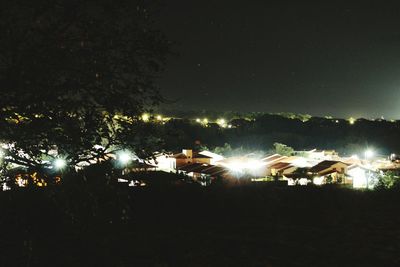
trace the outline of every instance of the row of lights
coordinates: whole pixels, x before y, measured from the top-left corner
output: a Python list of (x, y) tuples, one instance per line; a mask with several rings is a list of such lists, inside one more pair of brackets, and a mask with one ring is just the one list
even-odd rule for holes
[[(117, 159), (120, 163), (120, 164), (125, 166), (126, 165), (134, 159), (134, 157), (132, 153), (127, 151), (122, 151), (117, 154)], [(52, 163), (53, 168), (54, 168), (57, 170), (62, 170), (66, 168), (68, 164), (67, 160), (63, 158), (56, 158)], [(0, 148), (0, 160), (4, 158), (5, 156), (6, 155), (4, 150)]]
[[(131, 162), (132, 160), (133, 162), (134, 157), (132, 153), (128, 151), (120, 151), (117, 155), (117, 159), (121, 165), (125, 166)], [(61, 158), (58, 158), (53, 161), (53, 167), (58, 170), (61, 170), (67, 167), (67, 162), (65, 159)]]
[[(227, 121), (225, 119), (221, 118), (216, 121), (216, 122), (220, 127), (225, 128), (232, 128), (232, 125), (231, 124), (227, 124)], [(205, 125), (207, 125), (209, 122), (210, 121), (206, 118), (203, 119), (197, 118), (195, 121), (198, 123)]]
[[(149, 122), (152, 117), (152, 115), (148, 113), (143, 113), (141, 117), (142, 121), (147, 122)], [(156, 115), (155, 118), (158, 121), (162, 121), (165, 119), (160, 115)]]

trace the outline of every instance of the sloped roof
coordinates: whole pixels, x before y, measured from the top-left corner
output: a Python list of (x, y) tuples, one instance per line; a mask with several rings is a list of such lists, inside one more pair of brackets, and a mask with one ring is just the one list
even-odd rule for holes
[(322, 172), (319, 174), (323, 176), (329, 175), (335, 173), (339, 172), (336, 170), (328, 170), (330, 171)]
[(334, 165), (340, 163), (346, 165), (347, 165), (346, 163), (339, 161), (329, 160), (325, 160), (312, 167), (311, 167), (309, 171), (313, 173), (318, 173), (324, 170), (329, 168)]
[(260, 160), (264, 162), (266, 166), (272, 166), (272, 165), (284, 160), (289, 157), (285, 156), (283, 156), (278, 154), (274, 154), (274, 155), (269, 156), (262, 159), (263, 160)]
[(179, 170), (187, 172), (193, 172), (206, 174), (211, 175), (221, 174), (228, 171), (227, 169), (222, 167), (213, 165), (198, 163), (191, 163), (193, 164), (189, 164), (179, 167), (178, 170)]
[(193, 158), (213, 158), (210, 156), (206, 156), (208, 155), (201, 154), (201, 152), (193, 152)]
[(188, 157), (183, 153), (178, 153), (171, 156), (174, 158), (179, 159), (185, 159)]
[(292, 167), (291, 163), (283, 162), (279, 162), (275, 164), (274, 164), (271, 166), (270, 167), (271, 169), (282, 170), (287, 168)]

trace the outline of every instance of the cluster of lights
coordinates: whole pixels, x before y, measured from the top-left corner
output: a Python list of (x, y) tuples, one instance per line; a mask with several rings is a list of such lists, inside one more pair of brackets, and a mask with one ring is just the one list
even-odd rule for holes
[(146, 113), (142, 114), (141, 118), (144, 122), (148, 122), (150, 119), (150, 114)]
[(348, 120), (350, 125), (354, 125), (356, 121), (356, 119), (352, 117), (351, 116)]
[(196, 122), (199, 123), (206, 125), (210, 122), (209, 121), (207, 118), (199, 119), (201, 118), (196, 118)]
[(217, 120), (217, 124), (221, 127), (226, 128), (227, 126), (226, 120), (222, 118)]
[[(232, 125), (227, 123), (226, 119), (222, 118), (215, 120), (215, 122), (222, 128), (232, 128)], [(202, 118), (204, 119), (198, 118), (196, 118), (195, 121), (200, 124), (204, 125), (208, 125), (209, 123), (210, 122), (208, 118)]]
[(140, 118), (143, 122), (150, 122), (151, 120), (155, 120), (161, 122), (162, 122), (166, 119), (161, 115), (152, 115), (148, 113), (143, 113)]

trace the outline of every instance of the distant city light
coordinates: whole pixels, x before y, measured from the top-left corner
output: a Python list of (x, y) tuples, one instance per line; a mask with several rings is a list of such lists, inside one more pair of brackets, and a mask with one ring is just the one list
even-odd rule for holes
[(197, 123), (201, 123), (201, 119), (199, 118), (197, 118), (196, 121)]
[(202, 122), (205, 124), (208, 124), (208, 119), (206, 118), (204, 118)]
[(164, 118), (160, 115), (156, 115), (158, 116), (156, 117), (158, 121), (162, 121), (163, 119)]
[(220, 119), (219, 120), (218, 118), (217, 123), (219, 126), (224, 128), (227, 127), (226, 120), (222, 118)]
[(350, 120), (348, 120), (351, 125), (354, 125), (356, 121), (356, 119), (352, 117), (350, 118), (348, 119)]
[(141, 118), (143, 118), (141, 119), (145, 122), (148, 122), (150, 119), (150, 114), (146, 113), (144, 113)]
[(53, 165), (56, 169), (60, 170), (66, 167), (67, 165), (67, 164), (66, 160), (61, 158), (57, 158), (53, 163)]

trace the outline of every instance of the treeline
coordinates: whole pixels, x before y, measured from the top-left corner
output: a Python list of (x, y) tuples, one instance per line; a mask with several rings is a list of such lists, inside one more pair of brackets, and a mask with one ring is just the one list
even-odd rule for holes
[(362, 153), (367, 148), (372, 148), (378, 153), (384, 155), (400, 151), (400, 121), (375, 120), (359, 119), (351, 122), (343, 119), (311, 117), (306, 120), (296, 117), (292, 117), (275, 114), (262, 114), (249, 119), (245, 117), (238, 117), (228, 120), (233, 128), (222, 128), (213, 122), (205, 126), (195, 122), (192, 118), (186, 118), (172, 119), (161, 126), (166, 149), (177, 150), (183, 147), (193, 147), (195, 143), (212, 148), (223, 146), (227, 143), (233, 147), (243, 147), (250, 150), (269, 150), (277, 142), (285, 144), (299, 150), (316, 148), (323, 149), (335, 149), (341, 153), (349, 155)]

